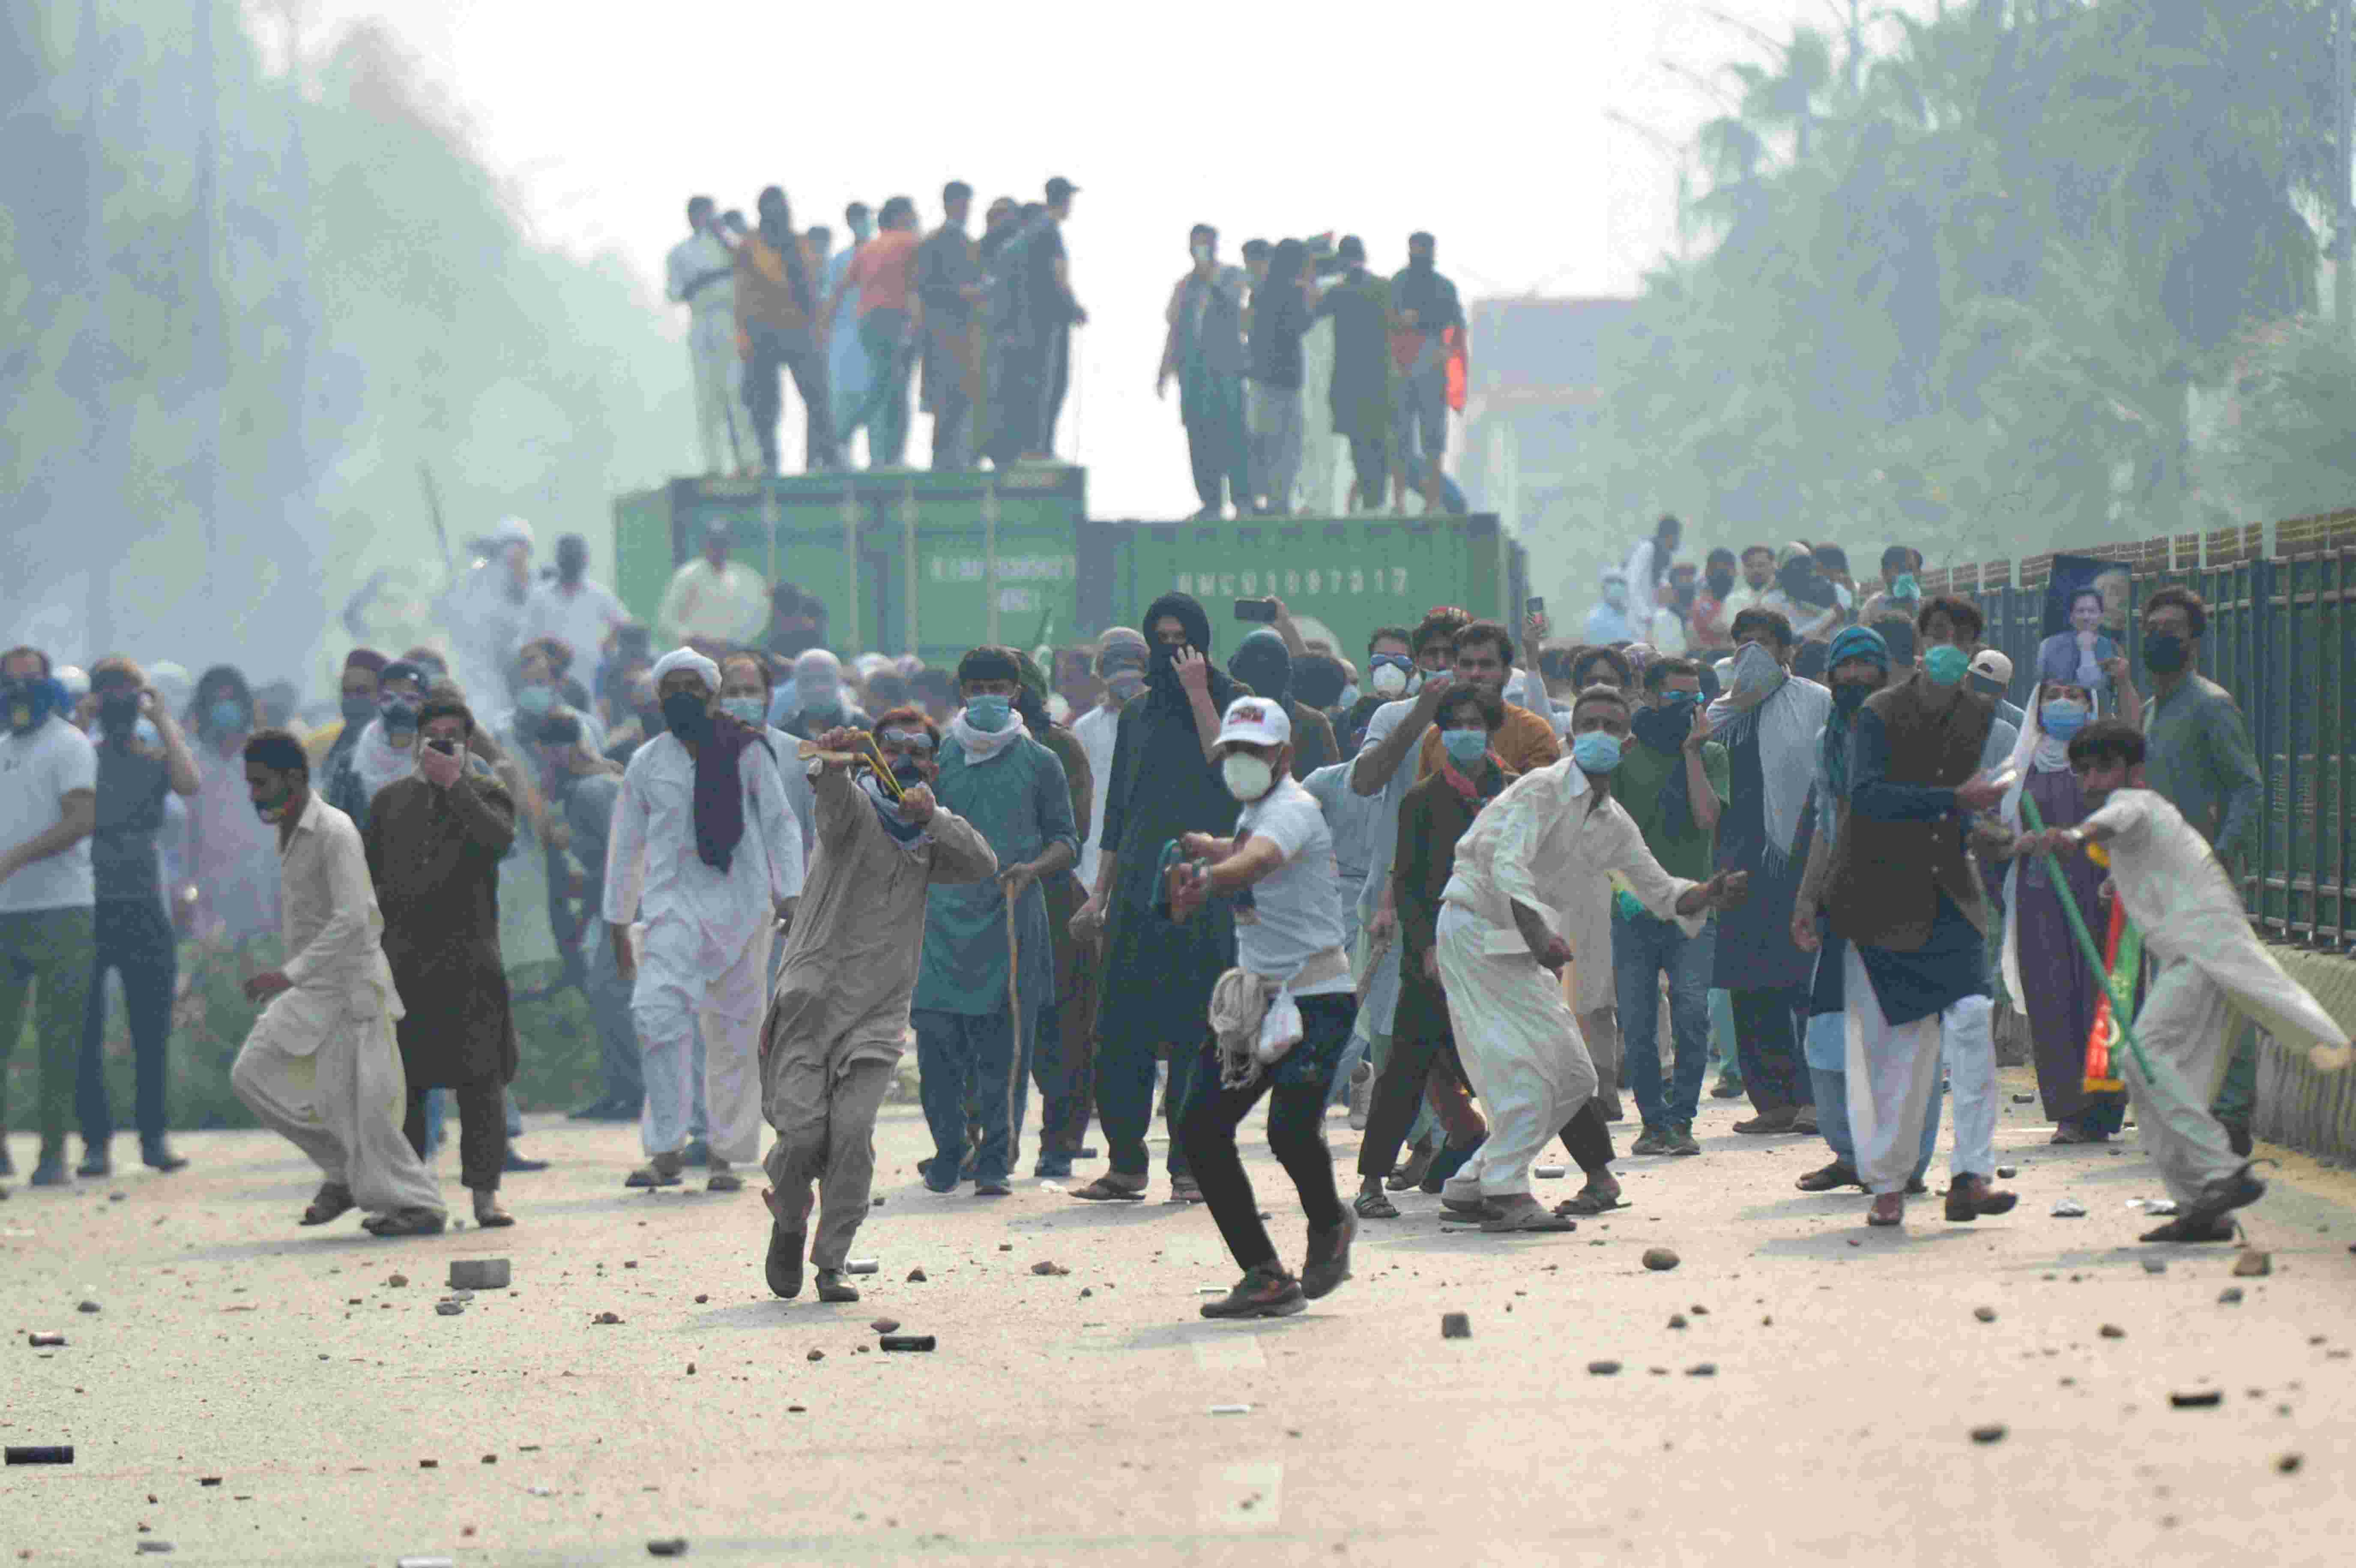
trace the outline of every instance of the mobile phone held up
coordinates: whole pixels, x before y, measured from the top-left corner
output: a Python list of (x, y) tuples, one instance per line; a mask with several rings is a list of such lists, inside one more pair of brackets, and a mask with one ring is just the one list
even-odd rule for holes
[(1526, 600), (1526, 615), (1534, 616), (1541, 616), (1545, 614), (1545, 599), (1539, 596), (1531, 596)]
[(1235, 616), (1237, 621), (1271, 624), (1277, 619), (1276, 603), (1273, 599), (1258, 598), (1242, 598), (1235, 602)]

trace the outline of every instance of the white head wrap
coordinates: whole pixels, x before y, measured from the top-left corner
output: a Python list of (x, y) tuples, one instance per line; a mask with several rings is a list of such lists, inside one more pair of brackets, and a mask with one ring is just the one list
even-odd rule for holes
[(652, 677), (658, 689), (668, 674), (681, 669), (692, 671), (703, 680), (710, 693), (716, 694), (721, 689), (722, 680), (718, 667), (712, 659), (690, 648), (680, 647), (663, 656), (653, 667)]
[(519, 517), (511, 516), (502, 519), (496, 527), (490, 537), (494, 542), (502, 545), (519, 543), (530, 548), (535, 542), (533, 529), (529, 523)]

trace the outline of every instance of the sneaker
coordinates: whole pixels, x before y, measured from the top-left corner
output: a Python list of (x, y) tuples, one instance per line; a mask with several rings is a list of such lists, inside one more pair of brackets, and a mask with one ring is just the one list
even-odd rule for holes
[(1371, 1063), (1362, 1061), (1353, 1068), (1349, 1082), (1348, 1097), (1348, 1125), (1353, 1130), (1363, 1131), (1367, 1127), (1375, 1073)]
[(849, 1303), (860, 1300), (860, 1291), (848, 1281), (841, 1271), (832, 1269), (819, 1269), (816, 1278), (816, 1295), (822, 1303)]
[(1679, 1123), (1669, 1134), (1665, 1152), (1675, 1157), (1698, 1156), (1704, 1152), (1694, 1136), (1690, 1123)]
[(1711, 1097), (1719, 1099), (1740, 1098), (1745, 1092), (1741, 1080), (1738, 1077), (1722, 1072), (1710, 1088)]
[(141, 1143), (143, 1163), (152, 1168), (167, 1174), (187, 1167), (188, 1160), (174, 1152), (164, 1136), (159, 1135), (152, 1138), (143, 1136)]
[(551, 1168), (549, 1161), (529, 1157), (516, 1151), (511, 1144), (503, 1165), (503, 1171), (509, 1173), (531, 1173), (543, 1171)]
[(1274, 1262), (1258, 1265), (1244, 1275), (1226, 1297), (1204, 1303), (1198, 1310), (1205, 1318), (1224, 1319), (1284, 1317), (1297, 1314), (1305, 1309), (1305, 1300), (1301, 1284)]
[(112, 1169), (110, 1152), (104, 1142), (85, 1145), (85, 1157), (76, 1168), (77, 1176), (87, 1178), (103, 1178), (111, 1176)]
[(1070, 1179), (1074, 1173), (1072, 1159), (1066, 1156), (1043, 1153), (1035, 1163), (1033, 1174), (1035, 1179), (1061, 1180)]
[(1003, 1179), (977, 1179), (973, 1194), (976, 1198), (992, 1198), (1012, 1196), (1012, 1187)]
[(1651, 1124), (1646, 1124), (1635, 1140), (1631, 1144), (1629, 1151), (1632, 1156), (1650, 1156), (1667, 1154), (1670, 1136), (1667, 1130)]
[(1307, 1252), (1300, 1276), (1300, 1294), (1310, 1301), (1324, 1297), (1351, 1277), (1350, 1247), (1356, 1232), (1356, 1220), (1345, 1214), (1340, 1225), (1328, 1230), (1311, 1229), (1308, 1233)]
[(44, 1150), (27, 1183), (33, 1187), (54, 1187), (69, 1185), (71, 1179), (68, 1171), (62, 1148), (53, 1151)]
[(956, 1190), (959, 1181), (953, 1178), (945, 1184), (936, 1180), (933, 1172), (937, 1161), (931, 1159), (924, 1159), (919, 1162), (918, 1172), (927, 1190), (937, 1194), (946, 1194)]

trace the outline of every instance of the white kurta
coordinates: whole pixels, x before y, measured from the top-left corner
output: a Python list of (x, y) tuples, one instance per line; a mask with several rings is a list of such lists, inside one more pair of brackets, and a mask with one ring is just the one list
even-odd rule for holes
[(294, 985), (263, 1008), (231, 1070), (232, 1087), (260, 1119), (299, 1147), (332, 1182), (347, 1187), (359, 1207), (374, 1214), (417, 1209), (444, 1212), (437, 1182), (402, 1134), (407, 1088), (393, 1027), (403, 1011), (381, 944), (384, 926), (358, 831), (348, 817), (312, 794), (280, 856), (282, 938), (289, 956), (282, 971)]
[(1580, 955), (1594, 954), (1599, 961), (1580, 967), (1609, 969), (1612, 873), (1618, 872), (1647, 911), (1697, 936), (1708, 914), (1678, 915), (1675, 906), (1697, 883), (1669, 875), (1655, 860), (1633, 818), (1616, 800), (1597, 797), (1585, 773), (1568, 758), (1515, 781), (1482, 811), (1459, 843), (1439, 927), (1437, 951), (1455, 1038), (1469, 1077), (1489, 1114), (1490, 1133), (1478, 1156), (1450, 1185), (1451, 1197), (1526, 1195), (1530, 1162), (1597, 1087), (1596, 1071), (1556, 976), (1537, 963), (1512, 912), (1515, 902), (1530, 908)]
[(778, 769), (766, 750), (748, 746), (739, 759), (744, 828), (725, 874), (702, 862), (693, 825), (694, 758), (668, 732), (638, 749), (626, 767), (609, 836), (604, 918), (617, 924), (644, 921), (631, 1008), (644, 1053), (647, 1090), (641, 1133), (648, 1154), (675, 1152), (686, 1143), (691, 1111), (691, 1067), (699, 1037), (704, 1047), (704, 1083), (712, 1154), (730, 1163), (748, 1163), (758, 1155), (759, 1090), (755, 1067), (758, 1027), (767, 995), (775, 904), (801, 894), (804, 869), (801, 833), (787, 801)]
[(1119, 710), (1098, 705), (1070, 726), (1090, 764), (1092, 798), (1091, 829), (1083, 844), (1077, 873), (1084, 887), (1093, 893), (1102, 854), (1097, 838), (1106, 819), (1110, 786)]
[(2082, 826), (2106, 829), (2111, 881), (2159, 968), (2133, 1024), (2151, 1068), (2147, 1075), (2123, 1039), (2114, 1055), (2136, 1101), (2146, 1148), (2179, 1205), (2194, 1200), (2202, 1187), (2236, 1170), (2242, 1164), (2209, 1108), (2223, 1062), (2229, 1008), (2241, 1010), (2286, 1045), (2341, 1044), (2349, 1034), (2287, 974), (2252, 933), (2243, 901), (2205, 839), (2166, 798), (2147, 789), (2117, 790)]
[(701, 555), (676, 570), (658, 610), (657, 625), (665, 641), (679, 646), (698, 641), (733, 646), (748, 646), (757, 643), (768, 624), (770, 608), (769, 590), (758, 572), (733, 560), (718, 572)]

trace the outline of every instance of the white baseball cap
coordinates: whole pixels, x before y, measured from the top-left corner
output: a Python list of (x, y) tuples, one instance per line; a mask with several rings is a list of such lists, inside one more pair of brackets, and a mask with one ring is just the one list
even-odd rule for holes
[(1226, 709), (1215, 744), (1240, 742), (1270, 747), (1287, 745), (1292, 737), (1289, 715), (1280, 703), (1256, 696), (1237, 698)]
[(535, 543), (534, 534), (530, 525), (519, 517), (511, 516), (502, 519), (495, 528), (490, 537), (493, 542), (502, 545), (520, 543), (529, 547)]
[(2008, 656), (1994, 647), (1984, 647), (1972, 659), (1969, 666), (1970, 672), (1986, 677), (1993, 681), (2000, 688), (2008, 688), (2013, 675), (2013, 666)]

